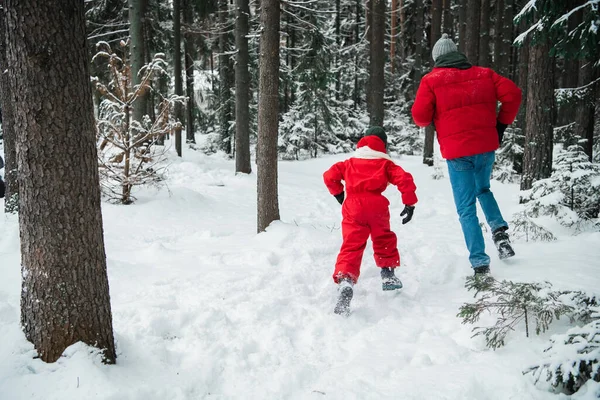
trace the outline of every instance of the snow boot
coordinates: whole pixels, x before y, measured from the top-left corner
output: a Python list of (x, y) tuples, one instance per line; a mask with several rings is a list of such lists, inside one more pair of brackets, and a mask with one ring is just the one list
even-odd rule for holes
[(402, 289), (403, 285), (400, 279), (395, 276), (394, 268), (383, 267), (381, 269), (382, 287), (383, 291), (388, 291)]
[(353, 297), (353, 282), (349, 277), (344, 277), (339, 280), (339, 289), (338, 287), (339, 295), (338, 300), (333, 313), (340, 315), (347, 316), (350, 314), (350, 303)]
[(482, 266), (475, 267), (473, 268), (474, 272), (474, 276), (477, 277), (482, 277), (486, 276), (490, 273), (490, 269), (488, 265), (484, 265)]
[(493, 233), (493, 240), (496, 246), (501, 260), (512, 257), (516, 254), (515, 253), (510, 243), (510, 241), (507, 231), (508, 227), (503, 227), (496, 229)]

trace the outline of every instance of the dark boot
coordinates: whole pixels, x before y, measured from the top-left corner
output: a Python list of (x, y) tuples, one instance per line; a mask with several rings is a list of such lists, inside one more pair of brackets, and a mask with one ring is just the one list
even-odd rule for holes
[(490, 273), (490, 269), (488, 265), (484, 265), (482, 266), (475, 267), (473, 268), (474, 272), (474, 276), (479, 277), (485, 276), (489, 274)]
[(397, 290), (403, 287), (401, 280), (395, 276), (394, 268), (385, 267), (381, 269), (382, 287), (383, 291)]
[(353, 280), (347, 277), (343, 277), (339, 279), (339, 294), (337, 303), (334, 310), (335, 314), (347, 316), (350, 314), (350, 303), (353, 297)]
[(502, 227), (497, 229), (493, 233), (493, 240), (496, 246), (501, 260), (512, 257), (516, 254), (515, 253), (511, 245), (508, 233), (506, 232), (508, 228), (506, 227)]

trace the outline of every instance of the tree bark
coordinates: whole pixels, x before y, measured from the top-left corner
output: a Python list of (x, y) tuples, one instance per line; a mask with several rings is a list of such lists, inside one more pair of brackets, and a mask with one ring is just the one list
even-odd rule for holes
[(415, 37), (414, 35), (415, 51), (414, 74), (413, 87), (415, 95), (422, 77), (423, 61), (424, 30), (424, 13), (423, 0), (414, 0), (415, 14)]
[(221, 148), (227, 155), (231, 154), (232, 150), (230, 123), (233, 119), (232, 112), (231, 89), (232, 87), (230, 65), (230, 55), (226, 53), (230, 51), (229, 37), (227, 25), (229, 21), (228, 15), (229, 13), (228, 4), (228, 0), (219, 0), (219, 18), (220, 24), (219, 45), (219, 83), (220, 111), (219, 116)]
[(386, 4), (385, 0), (371, 0), (373, 5), (372, 22), (371, 28), (372, 32), (370, 52), (371, 54), (370, 83), (371, 91), (370, 126), (383, 126), (384, 116), (384, 93), (385, 79), (384, 75), (385, 59), (385, 48)]
[(465, 53), (470, 62), (474, 64), (479, 63), (479, 53), (480, 29), (481, 0), (467, 0), (466, 22), (465, 41)]
[(527, 99), (527, 128), (525, 142), (523, 165), (523, 175), (521, 183), (521, 190), (529, 190), (535, 181), (549, 177), (552, 171), (553, 127), (555, 110), (554, 97), (554, 59), (549, 55), (551, 47), (548, 41), (530, 47)]
[(114, 363), (116, 359), (103, 236), (94, 115), (91, 89), (83, 2), (79, 0), (7, 0), (7, 55), (10, 86), (15, 94), (14, 127), (17, 137), (17, 157), (21, 185), (19, 189), (20, 210), (19, 215), (22, 273), (21, 322), (26, 338), (33, 343), (42, 360), (48, 362), (55, 362), (67, 347), (79, 341), (102, 349), (105, 362)]
[[(431, 8), (431, 18), (430, 41), (430, 48), (432, 49), (436, 42), (440, 39), (441, 35), (443, 10), (442, 6), (443, 6), (442, 0), (433, 0)], [(435, 130), (434, 126), (432, 125), (425, 128), (425, 135), (423, 155), (423, 163), (429, 166), (433, 166)], [(432, 65), (434, 61), (430, 58)]]
[(374, 0), (366, 0), (365, 13), (365, 34), (367, 43), (368, 59), (367, 70), (368, 74), (366, 79), (365, 94), (367, 114), (371, 117), (372, 111), (371, 109), (372, 105), (372, 91), (371, 82), (372, 72), (371, 70), (373, 61), (372, 58), (372, 43), (373, 29), (372, 25), (373, 5)]
[[(186, 106), (186, 143), (195, 143), (194, 120), (194, 51), (194, 39), (192, 34), (187, 31), (184, 35), (184, 50), (186, 85), (186, 95), (187, 99)], [(184, 0), (184, 14), (183, 19), (186, 31), (189, 30), (193, 22), (193, 10), (191, 0)]]
[(0, 95), (2, 118), (2, 130), (4, 145), (4, 162), (6, 191), (5, 194), (5, 213), (18, 213), (18, 189), (19, 187), (17, 169), (16, 142), (16, 137), (13, 125), (14, 121), (13, 110), (13, 97), (9, 85), (8, 69), (7, 58), (5, 16), (5, 0), (0, 0), (0, 83)]
[(235, 143), (236, 173), (243, 173), (247, 174), (251, 173), (250, 140), (249, 92), (250, 78), (248, 66), (249, 60), (248, 40), (247, 36), (249, 31), (249, 0), (236, 0), (236, 10), (237, 14), (236, 23), (236, 37), (237, 57), (235, 69), (236, 111), (236, 138)]
[(446, 33), (451, 37), (453, 37), (454, 30), (453, 29), (453, 19), (451, 9), (451, 0), (443, 0), (443, 32), (441, 33)]
[(400, 34), (400, 44), (399, 48), (400, 52), (400, 64), (404, 64), (406, 57), (406, 47), (407, 43), (406, 32), (407, 32), (406, 27), (406, 11), (404, 7), (405, 0), (399, 0), (399, 12), (400, 24), (399, 28)]
[[(357, 53), (355, 57), (354, 76), (354, 108), (360, 107), (361, 99), (359, 80), (359, 65), (360, 59)], [(356, 13), (355, 36), (355, 43), (360, 43), (360, 24), (361, 4), (361, 0), (356, 0)]]
[(594, 85), (590, 85), (594, 79), (593, 61), (584, 59), (579, 62), (580, 67), (578, 83), (578, 87), (587, 86), (584, 97), (578, 102), (575, 117), (575, 135), (585, 141), (583, 145), (584, 150), (589, 157), (590, 163), (593, 159), (595, 100), (594, 96), (596, 93)]
[(458, 50), (463, 53), (466, 53), (466, 41), (467, 19), (467, 4), (468, 0), (458, 0), (459, 4), (459, 41)]
[(340, 100), (341, 85), (340, 62), (339, 50), (341, 45), (341, 0), (335, 0), (336, 12), (335, 23), (336, 39), (336, 43), (338, 51), (335, 57), (335, 64), (336, 70), (335, 77), (336, 81), (335, 82), (336, 86), (335, 95), (336, 100)]
[(263, 232), (274, 221), (280, 219), (278, 203), (278, 157), (277, 148), (278, 134), (279, 78), (279, 52), (280, 4), (279, 0), (262, 0), (261, 22), (259, 88), (258, 133), (257, 164), (257, 232)]
[[(174, 40), (174, 51), (173, 55), (174, 63), (174, 76), (175, 94), (179, 96), (183, 96), (182, 77), (181, 54), (181, 20), (180, 15), (181, 7), (180, 0), (173, 0), (173, 18)], [(175, 145), (177, 154), (180, 158), (182, 155), (182, 140), (181, 129), (175, 129)], [(175, 117), (179, 122), (183, 123), (183, 115), (181, 103), (176, 101), (174, 108)]]
[(479, 65), (485, 67), (490, 67), (491, 63), (490, 58), (490, 13), (490, 0), (481, 0), (480, 24), (479, 39), (480, 37), (479, 50)]
[[(145, 50), (144, 27), (144, 22), (147, 5), (147, 0), (128, 0), (129, 9), (130, 35), (131, 71), (133, 86), (140, 85), (142, 76), (139, 73), (145, 64)], [(147, 98), (148, 90), (142, 90), (139, 94), (133, 105), (133, 119), (140, 123), (147, 111)]]
[(392, 0), (391, 21), (391, 32), (390, 55), (390, 59), (391, 73), (394, 74), (395, 70), (396, 59), (397, 23), (397, 14), (398, 0)]

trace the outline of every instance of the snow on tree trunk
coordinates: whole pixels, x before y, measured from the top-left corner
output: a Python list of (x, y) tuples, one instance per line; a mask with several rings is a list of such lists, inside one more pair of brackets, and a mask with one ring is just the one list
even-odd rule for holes
[(250, 76), (248, 68), (249, 59), (248, 38), (249, 25), (248, 20), (250, 11), (249, 8), (249, 0), (236, 0), (236, 39), (237, 55), (235, 67), (236, 115), (236, 135), (235, 146), (236, 172), (249, 174), (251, 170), (250, 141), (249, 90), (250, 80)]
[(258, 232), (264, 232), (271, 222), (280, 219), (278, 203), (278, 156), (277, 152), (278, 136), (279, 78), (279, 54), (280, 2), (276, 0), (262, 0), (261, 22), (259, 87), (258, 132), (257, 157), (257, 227)]
[(531, 188), (534, 181), (547, 178), (552, 174), (553, 126), (555, 110), (554, 99), (554, 59), (549, 55), (551, 46), (548, 40), (533, 46), (530, 50), (528, 71), (527, 108), (526, 112), (527, 124), (523, 164), (523, 177), (521, 183), (521, 190), (527, 190)]
[(16, 98), (14, 126), (17, 135), (17, 155), (20, 179), (20, 208), (19, 217), (22, 263), (21, 322), (27, 339), (33, 343), (43, 361), (55, 362), (67, 347), (79, 341), (101, 348), (106, 362), (112, 363), (116, 361), (103, 235), (93, 106), (89, 70), (83, 2), (74, 0), (64, 1), (7, 0), (6, 4), (9, 77), (11, 88), (20, 95)]

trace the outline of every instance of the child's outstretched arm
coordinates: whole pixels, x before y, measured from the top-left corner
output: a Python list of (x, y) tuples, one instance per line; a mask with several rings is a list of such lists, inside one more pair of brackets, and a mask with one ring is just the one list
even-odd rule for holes
[(414, 206), (418, 200), (416, 194), (415, 195), (416, 187), (412, 175), (404, 170), (399, 166), (392, 162), (388, 162), (387, 167), (387, 173), (389, 182), (396, 186), (399, 190), (401, 192), (403, 205)]
[(331, 194), (337, 199), (340, 204), (344, 201), (344, 187), (342, 183), (344, 179), (345, 166), (344, 162), (338, 162), (323, 174), (323, 178), (326, 186)]

